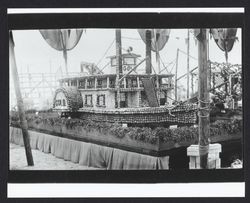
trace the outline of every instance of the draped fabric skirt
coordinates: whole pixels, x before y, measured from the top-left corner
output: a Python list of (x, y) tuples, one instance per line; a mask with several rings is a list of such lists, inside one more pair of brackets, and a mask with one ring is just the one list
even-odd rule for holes
[[(54, 136), (47, 134), (29, 130), (31, 148), (34, 149), (39, 150), (45, 153), (50, 153), (56, 157), (82, 165), (90, 167), (94, 167), (99, 168), (110, 170), (144, 170), (169, 169), (169, 156), (161, 157), (156, 157), (118, 149), (90, 143), (83, 142), (65, 138)], [(23, 141), (22, 132), (20, 128), (10, 127), (10, 142), (19, 145), (24, 146)]]

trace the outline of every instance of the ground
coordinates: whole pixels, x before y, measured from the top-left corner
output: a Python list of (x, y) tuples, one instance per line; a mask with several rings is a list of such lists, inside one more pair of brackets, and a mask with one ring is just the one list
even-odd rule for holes
[(47, 154), (37, 150), (32, 150), (32, 153), (34, 162), (34, 166), (27, 166), (27, 164), (25, 152), (24, 147), (10, 143), (10, 170), (98, 170), (98, 168), (88, 167), (77, 164), (57, 158), (51, 154)]
[[(34, 166), (27, 166), (27, 164), (25, 152), (24, 147), (10, 143), (10, 170), (97, 170), (100, 168), (96, 168), (84, 166), (67, 161), (57, 158), (51, 154), (47, 154), (42, 152), (38, 150), (32, 150), (32, 153), (34, 162)], [(243, 164), (241, 160), (237, 159), (231, 165), (231, 167), (224, 167), (227, 168), (242, 168)]]

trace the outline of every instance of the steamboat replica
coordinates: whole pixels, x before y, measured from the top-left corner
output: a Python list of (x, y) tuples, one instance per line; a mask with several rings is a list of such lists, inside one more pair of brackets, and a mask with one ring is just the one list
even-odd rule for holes
[[(99, 122), (107, 122), (124, 124), (128, 126), (157, 126), (184, 125), (193, 125), (196, 121), (196, 110), (197, 108), (195, 104), (184, 104), (172, 105), (171, 95), (174, 88), (173, 81), (173, 74), (148, 74), (147, 71), (143, 74), (137, 74), (134, 67), (138, 67), (142, 62), (138, 63), (139, 55), (132, 53), (122, 54), (122, 62), (123, 74), (97, 74), (81, 76), (85, 66), (89, 66), (91, 64), (82, 64), (80, 73), (78, 77), (68, 77), (60, 80), (60, 87), (56, 90), (53, 103), (53, 110), (60, 112), (62, 116), (72, 116)], [(115, 69), (117, 62), (117, 56), (110, 56), (110, 68)], [(118, 80), (119, 85), (116, 85)]]
[[(109, 63), (110, 74), (104, 74), (94, 63), (82, 63), (78, 77), (66, 77), (59, 80), (60, 86), (55, 92), (53, 103), (53, 110), (58, 112), (65, 117), (73, 117), (100, 122), (118, 123), (130, 126), (148, 126), (152, 127), (161, 126), (168, 127), (171, 125), (183, 126), (184, 125), (190, 126), (197, 123), (197, 113), (198, 109), (197, 102), (197, 98), (193, 101), (189, 98), (187, 102), (178, 102), (173, 99), (173, 89), (176, 92), (177, 85), (175, 75), (171, 73), (163, 74), (160, 65), (160, 58), (159, 51), (164, 47), (168, 40), (170, 32), (168, 29), (138, 30), (139, 35), (146, 45), (146, 58), (142, 60), (138, 54), (132, 53), (132, 49), (128, 49), (126, 53), (122, 53), (121, 30), (116, 29), (116, 55), (108, 57)], [(237, 29), (225, 29), (224, 31), (219, 29), (211, 29), (211, 32), (218, 46), (222, 49), (223, 42), (227, 40), (227, 47), (224, 49), (227, 62), (228, 53), (232, 48), (234, 42)], [(158, 71), (153, 68), (151, 61), (151, 53), (155, 51)], [(221, 32), (226, 32), (222, 36)], [(65, 65), (67, 70), (67, 62)]]

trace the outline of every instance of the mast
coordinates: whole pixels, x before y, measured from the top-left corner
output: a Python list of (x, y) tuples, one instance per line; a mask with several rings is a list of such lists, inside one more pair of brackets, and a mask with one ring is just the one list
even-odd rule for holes
[[(155, 41), (156, 56), (156, 60), (158, 68), (158, 73), (159, 75), (161, 71), (160, 62), (160, 58), (159, 51), (158, 42), (157, 44), (158, 39), (160, 36), (160, 34), (156, 32), (156, 29), (154, 29), (154, 35), (155, 39), (154, 43)], [(156, 87), (159, 88), (159, 78), (157, 74), (156, 77)], [(160, 90), (156, 92), (158, 93), (157, 94), (159, 103), (160, 103), (160, 92), (161, 94)], [(167, 100), (167, 95), (166, 98)]]
[(208, 80), (209, 71), (208, 64), (207, 43), (207, 30), (205, 29), (200, 29), (200, 37), (198, 41), (198, 56), (199, 78), (199, 84), (198, 88), (199, 108), (200, 106), (199, 113), (199, 145), (200, 163), (201, 169), (206, 169), (207, 167), (208, 156), (209, 148), (210, 126), (209, 115), (210, 117), (209, 108), (209, 101)]
[(158, 74), (159, 74), (161, 70), (160, 65), (160, 61), (159, 48), (157, 42), (157, 41), (160, 36), (160, 34), (156, 32), (155, 28), (154, 30), (155, 42), (156, 55), (156, 59), (158, 70)]
[(20, 120), (20, 124), (23, 136), (23, 139), (28, 166), (32, 166), (34, 165), (32, 153), (30, 143), (30, 137), (29, 137), (27, 121), (25, 117), (24, 106), (20, 88), (19, 80), (16, 62), (14, 50), (14, 42), (13, 38), (12, 31), (10, 31), (9, 36), (9, 47), (10, 57), (11, 69), (13, 80), (15, 91), (17, 102), (18, 112)]
[(116, 63), (117, 61), (116, 68), (116, 80), (117, 96), (117, 108), (120, 108), (120, 86), (119, 82), (120, 76), (122, 73), (122, 51), (121, 46), (122, 48), (121, 39), (121, 31), (120, 29), (116, 29)]
[(151, 62), (151, 30), (146, 30), (146, 74), (150, 74), (149, 75), (152, 73)]

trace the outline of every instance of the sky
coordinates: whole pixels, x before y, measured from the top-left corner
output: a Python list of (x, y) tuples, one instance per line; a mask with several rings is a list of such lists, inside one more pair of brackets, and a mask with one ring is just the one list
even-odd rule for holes
[[(50, 72), (55, 73), (59, 68), (61, 66), (64, 72), (64, 61), (62, 52), (52, 49), (42, 37), (38, 30), (17, 30), (13, 32), (15, 44), (15, 50), (18, 72), (21, 73), (25, 73), (29, 69), (29, 73), (48, 73)], [(80, 64), (82, 61), (94, 63), (98, 63), (103, 58), (98, 65), (101, 69), (110, 61), (106, 56), (115, 55), (115, 42), (111, 47), (103, 59), (104, 54), (115, 38), (115, 29), (86, 29), (76, 47), (72, 50), (68, 52), (68, 65), (69, 72), (80, 72)], [(187, 34), (187, 29), (171, 29), (170, 36), (168, 41), (165, 46), (160, 52), (161, 59), (165, 66), (176, 59), (177, 47), (187, 53), (187, 46), (186, 42)], [(143, 60), (145, 56), (145, 44), (141, 39), (136, 29), (122, 29), (122, 42), (123, 54), (129, 46), (133, 47), (133, 53), (140, 54)], [(229, 62), (235, 64), (241, 64), (241, 29), (237, 29), (237, 33), (238, 41), (236, 41), (232, 50), (229, 54)], [(225, 57), (223, 52), (218, 48), (213, 39), (209, 39), (209, 57), (211, 61), (221, 62), (225, 62)], [(190, 32), (190, 55), (197, 59), (190, 58), (190, 69), (191, 69), (197, 66), (198, 47), (195, 42), (193, 34)], [(178, 74), (179, 76), (186, 73), (187, 61), (187, 56), (181, 52), (179, 53), (178, 68)], [(155, 60), (155, 55), (152, 51), (152, 62), (154, 67), (156, 67)], [(175, 71), (175, 65), (174, 67), (170, 65), (168, 68), (173, 74)], [(103, 72), (108, 73), (114, 71), (107, 68)], [(143, 65), (138, 69), (144, 69)]]

